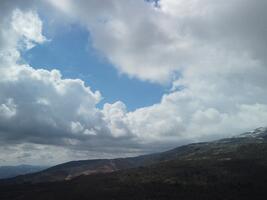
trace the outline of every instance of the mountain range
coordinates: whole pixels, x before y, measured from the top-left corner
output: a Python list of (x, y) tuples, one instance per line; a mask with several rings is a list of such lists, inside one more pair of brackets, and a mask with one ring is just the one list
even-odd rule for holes
[(43, 170), (49, 167), (45, 166), (41, 166), (23, 165), (19, 165), (17, 166), (0, 166), (0, 179), (3, 179), (15, 177), (21, 175), (32, 173), (38, 172)]
[(140, 200), (145, 199), (206, 199), (267, 199), (267, 128), (258, 128), (253, 131), (247, 132), (238, 136), (209, 142), (197, 143), (181, 146), (166, 152), (129, 158), (107, 159), (74, 161), (52, 167), (40, 172), (18, 176), (17, 177), (0, 181), (0, 199), (5, 200), (20, 199), (24, 200), (39, 199), (82, 199), (136, 199)]

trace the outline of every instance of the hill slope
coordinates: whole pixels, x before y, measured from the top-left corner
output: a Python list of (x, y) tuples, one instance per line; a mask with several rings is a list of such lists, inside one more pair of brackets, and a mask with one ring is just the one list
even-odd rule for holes
[(212, 142), (193, 144), (180, 147), (164, 153), (141, 157), (129, 158), (138, 160), (142, 163), (151, 162), (151, 164), (141, 167), (126, 169), (104, 174), (92, 174), (89, 176), (80, 176), (68, 181), (33, 184), (1, 185), (0, 190), (0, 199), (28, 199), (89, 199), (178, 199), (266, 199), (267, 197), (267, 130), (262, 128), (251, 132), (243, 134), (238, 137), (220, 140)]

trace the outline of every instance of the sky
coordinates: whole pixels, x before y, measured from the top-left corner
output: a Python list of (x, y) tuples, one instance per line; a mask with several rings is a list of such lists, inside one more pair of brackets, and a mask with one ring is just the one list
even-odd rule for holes
[[(127, 104), (127, 109), (131, 111), (140, 107), (148, 106), (156, 102), (160, 101), (162, 95), (169, 90), (170, 84), (167, 83), (163, 85), (140, 81), (135, 78), (131, 78), (118, 72), (107, 59), (106, 59), (96, 50), (92, 47), (92, 43), (89, 32), (85, 28), (80, 25), (75, 24), (72, 24), (61, 27), (64, 31), (57, 31), (57, 33), (47, 33), (46, 36), (53, 39), (45, 44), (37, 46), (23, 53), (22, 58), (32, 66), (38, 68), (39, 65), (48, 70), (52, 70), (54, 65), (59, 70), (64, 78), (79, 78), (81, 79), (94, 90), (100, 90), (103, 98), (103, 99), (97, 106), (101, 109), (105, 103), (113, 103), (120, 100)], [(49, 26), (44, 23), (43, 27), (49, 30)], [(141, 99), (140, 96), (145, 97)]]
[(207, 141), (225, 137), (231, 137), (250, 130), (267, 125), (267, 95), (266, 91), (267, 79), (267, 16), (266, 12), (267, 4), (265, 0), (252, 1), (248, 0), (162, 0), (156, 1), (134, 0), (39, 0), (1, 0), (0, 6), (0, 165), (32, 164), (37, 165), (52, 165), (72, 160), (123, 157), (162, 151), (193, 142)]

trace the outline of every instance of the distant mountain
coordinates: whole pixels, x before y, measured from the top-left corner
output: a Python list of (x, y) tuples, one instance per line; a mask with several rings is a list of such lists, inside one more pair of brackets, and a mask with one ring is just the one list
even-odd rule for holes
[(48, 167), (41, 166), (23, 165), (20, 165), (16, 166), (0, 166), (0, 179), (2, 179), (14, 177), (20, 175), (29, 174), (27, 173), (32, 173), (44, 170), (44, 169)]
[[(56, 166), (39, 173), (19, 177), (0, 183), (0, 199), (5, 200), (22, 199), (20, 200), (43, 199), (59, 200), (90, 199), (143, 200), (147, 199), (160, 200), (178, 199), (189, 200), (217, 200), (267, 199), (267, 128), (260, 128), (253, 131), (242, 134), (236, 137), (228, 138), (211, 142), (199, 143), (187, 145), (162, 153), (129, 158), (105, 160), (77, 161)], [(73, 176), (70, 178), (65, 178), (68, 176)]]

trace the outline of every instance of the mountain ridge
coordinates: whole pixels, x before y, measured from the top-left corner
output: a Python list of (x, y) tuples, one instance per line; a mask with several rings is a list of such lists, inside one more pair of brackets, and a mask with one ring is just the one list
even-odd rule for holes
[(267, 127), (261, 127), (234, 137), (226, 138), (209, 142), (194, 143), (182, 146), (163, 152), (126, 158), (106, 159), (85, 160), (73, 161), (57, 165), (36, 173), (23, 175), (13, 178), (0, 181), (3, 182), (12, 184), (25, 183), (34, 183), (49, 182), (71, 180), (77, 177), (91, 175), (100, 173), (104, 174), (122, 170), (140, 167), (143, 167), (175, 159), (186, 160), (201, 160), (211, 158), (216, 160), (216, 157), (224, 155), (224, 157), (218, 159), (229, 159), (226, 154), (230, 154), (235, 151), (241, 145), (252, 143), (256, 143), (256, 144), (264, 142), (267, 137)]
[(12, 166), (13, 165), (7, 166), (0, 166), (0, 179), (11, 178), (21, 175), (32, 173), (44, 170), (45, 169), (49, 167), (47, 166), (37, 166), (33, 165), (21, 164), (22, 165)]

